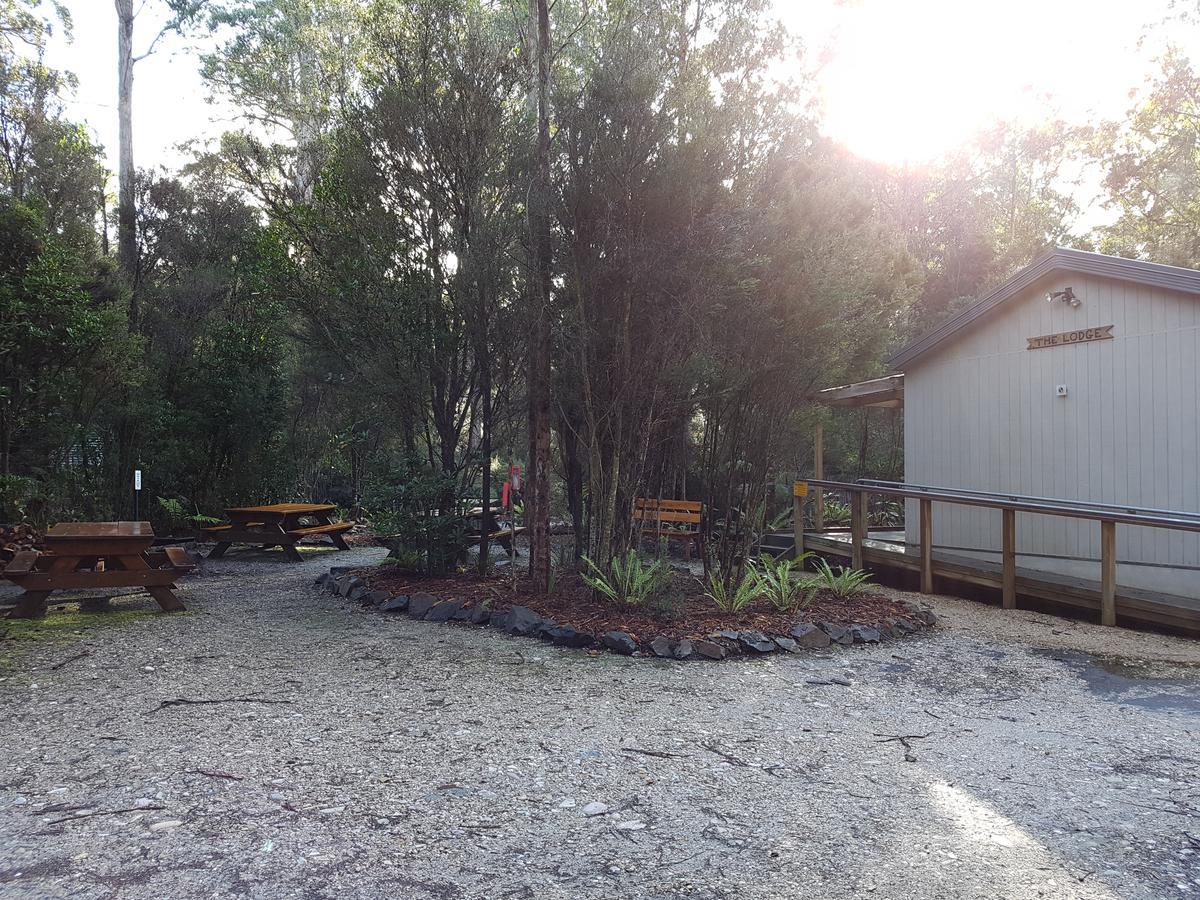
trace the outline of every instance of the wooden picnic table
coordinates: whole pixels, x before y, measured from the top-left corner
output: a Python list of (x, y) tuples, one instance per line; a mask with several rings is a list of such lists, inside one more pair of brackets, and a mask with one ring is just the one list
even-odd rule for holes
[[(231, 524), (204, 528), (205, 535), (218, 542), (207, 558), (219, 558), (234, 543), (247, 543), (266, 548), (278, 546), (294, 561), (304, 561), (295, 544), (325, 534), (340, 551), (350, 549), (342, 535), (353, 527), (351, 523), (333, 522), (330, 515), (337, 510), (334, 504), (280, 503), (270, 505), (230, 508), (226, 510)], [(312, 519), (317, 524), (306, 526), (301, 522), (305, 519)]]
[(173, 547), (151, 550), (155, 537), (149, 522), (87, 522), (83, 523), (60, 523), (45, 533), (43, 541), (47, 551), (23, 551), (17, 554), (1, 574), (24, 589), (16, 608), (9, 615), (15, 618), (34, 618), (44, 614), (47, 597), (56, 590), (100, 589), (122, 587), (144, 587), (165, 611), (179, 611), (185, 608), (172, 591), (176, 579), (194, 567), (184, 550)]

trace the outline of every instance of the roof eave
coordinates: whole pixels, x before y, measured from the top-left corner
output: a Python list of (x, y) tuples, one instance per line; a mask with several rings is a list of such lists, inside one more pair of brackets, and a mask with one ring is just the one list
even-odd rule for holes
[(1200, 271), (1064, 248), (1057, 248), (1043, 254), (992, 291), (887, 359), (888, 366), (901, 370), (942, 343), (953, 335), (975, 323), (995, 308), (1049, 274), (1058, 271), (1105, 277), (1194, 294), (1200, 294)]

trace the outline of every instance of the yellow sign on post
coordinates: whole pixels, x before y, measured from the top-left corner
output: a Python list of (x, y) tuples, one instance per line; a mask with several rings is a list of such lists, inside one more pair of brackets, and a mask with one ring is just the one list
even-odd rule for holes
[(808, 483), (804, 481), (795, 481), (793, 487), (793, 496), (799, 498), (807, 497), (808, 492)]

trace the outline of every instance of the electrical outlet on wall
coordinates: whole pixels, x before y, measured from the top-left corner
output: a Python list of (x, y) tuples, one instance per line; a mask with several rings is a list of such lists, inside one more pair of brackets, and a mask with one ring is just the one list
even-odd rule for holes
[(1055, 392), (1057, 397), (1068, 397), (1068, 386), (1065, 384), (1056, 385)]

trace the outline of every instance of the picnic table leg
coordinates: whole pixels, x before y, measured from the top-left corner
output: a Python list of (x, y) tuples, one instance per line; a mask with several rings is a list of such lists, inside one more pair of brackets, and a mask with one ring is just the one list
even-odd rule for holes
[(26, 590), (19, 598), (16, 608), (9, 613), (10, 618), (30, 619), (43, 617), (46, 611), (45, 603), (51, 591), (30, 591)]
[[(332, 533), (328, 535), (333, 545), (340, 550), (349, 550), (350, 548), (342, 535), (338, 533)], [(332, 524), (329, 514), (314, 514), (312, 517), (319, 525), (328, 525)]]
[(302, 562), (306, 561), (300, 553), (294, 543), (284, 543), (280, 545), (285, 553), (291, 561)]
[(158, 603), (164, 612), (184, 611), (186, 609), (184, 605), (168, 587), (162, 586), (149, 586), (147, 591)]
[(218, 542), (210, 552), (207, 557), (209, 559), (218, 558), (224, 555), (231, 545), (231, 542)]

